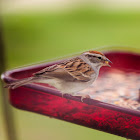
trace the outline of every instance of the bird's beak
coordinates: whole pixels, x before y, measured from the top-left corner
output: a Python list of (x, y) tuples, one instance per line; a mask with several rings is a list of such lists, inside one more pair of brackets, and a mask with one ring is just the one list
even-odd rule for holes
[(112, 67), (108, 64), (111, 63), (112, 63), (107, 57), (104, 63), (104, 66)]

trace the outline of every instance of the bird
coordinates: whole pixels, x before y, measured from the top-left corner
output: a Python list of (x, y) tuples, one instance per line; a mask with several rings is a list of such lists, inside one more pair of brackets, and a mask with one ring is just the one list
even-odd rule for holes
[[(53, 86), (59, 90), (62, 94), (62, 98), (64, 94), (69, 94), (73, 96), (79, 96), (78, 93), (80, 91), (87, 88), (88, 87), (94, 82), (95, 82), (98, 77), (100, 69), (102, 66), (106, 66), (111, 67), (109, 63), (113, 63), (102, 53), (97, 51), (90, 50), (82, 53), (78, 55), (77, 56), (67, 60), (65, 60), (57, 64), (44, 68), (41, 70), (35, 73), (33, 73), (31, 77), (26, 78), (18, 80), (6, 85), (5, 88), (7, 88), (14, 89), (27, 84), (35, 82), (42, 83), (46, 83)], [(90, 98), (90, 96), (88, 95), (79, 95), (81, 96), (81, 100), (82, 102), (85, 97)]]

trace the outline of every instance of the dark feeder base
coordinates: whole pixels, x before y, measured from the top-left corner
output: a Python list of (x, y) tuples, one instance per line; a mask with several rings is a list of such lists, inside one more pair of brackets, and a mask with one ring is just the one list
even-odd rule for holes
[[(92, 99), (85, 98), (82, 103), (80, 97), (75, 97), (67, 94), (66, 93), (62, 99), (62, 94), (54, 88), (46, 84), (40, 84), (36, 83), (34, 84), (29, 84), (18, 88), (13, 90), (9, 90), (10, 102), (13, 106), (20, 109), (38, 113), (41, 114), (70, 122), (88, 127), (106, 132), (124, 137), (132, 139), (140, 139), (140, 112), (133, 110), (109, 104), (99, 101)], [(112, 68), (121, 70), (127, 72), (140, 72), (140, 55), (124, 52), (123, 53), (119, 52), (108, 52), (104, 54), (113, 62)], [(5, 82), (8, 83), (16, 79), (19, 79), (31, 76), (35, 72), (47, 66), (49, 66), (59, 62), (55, 62), (51, 63), (40, 64), (35, 66), (31, 66), (10, 71), (7, 72), (2, 76)], [(105, 68), (101, 68), (100, 76), (105, 76), (102, 74), (106, 71), (111, 72), (111, 68), (103, 67)]]

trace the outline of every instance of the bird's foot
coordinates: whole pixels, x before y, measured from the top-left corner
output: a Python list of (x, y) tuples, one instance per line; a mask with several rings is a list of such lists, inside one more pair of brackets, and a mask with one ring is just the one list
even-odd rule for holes
[(83, 99), (86, 98), (92, 98), (88, 95), (82, 95), (81, 98), (81, 102), (83, 102)]
[[(83, 99), (88, 98), (90, 98), (91, 100), (91, 98), (88, 94), (84, 95), (79, 95), (81, 94), (77, 95), (72, 94), (72, 96), (80, 96), (81, 98), (81, 102), (83, 102)], [(62, 93), (62, 96), (63, 98), (65, 94), (68, 94), (66, 93)]]

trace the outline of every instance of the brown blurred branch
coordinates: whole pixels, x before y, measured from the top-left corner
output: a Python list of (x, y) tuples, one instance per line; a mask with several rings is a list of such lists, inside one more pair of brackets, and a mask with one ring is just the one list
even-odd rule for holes
[[(8, 95), (7, 90), (3, 88), (4, 85), (2, 81), (0, 79), (0, 85), (2, 85), (0, 95), (1, 93), (0, 98), (0, 99), (2, 103), (2, 111), (3, 115), (2, 113), (5, 128), (7, 139), (8, 140), (16, 140), (16, 136), (14, 124), (13, 113), (9, 104), (8, 99)], [(0, 76), (6, 69), (5, 55), (4, 44), (2, 29), (2, 23), (1, 19), (2, 19), (0, 16)]]

